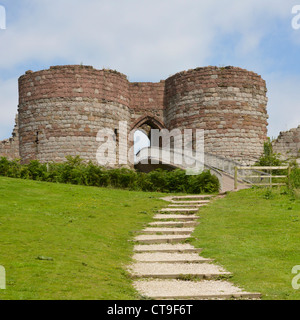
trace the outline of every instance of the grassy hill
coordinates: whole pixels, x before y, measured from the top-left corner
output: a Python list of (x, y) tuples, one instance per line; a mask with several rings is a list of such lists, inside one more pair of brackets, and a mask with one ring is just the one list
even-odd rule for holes
[(7, 290), (0, 290), (0, 299), (135, 299), (139, 298), (131, 286), (131, 281), (124, 271), (123, 266), (129, 264), (132, 253), (133, 243), (129, 241), (146, 223), (150, 221), (154, 211), (163, 205), (163, 201), (158, 199), (161, 194), (59, 184), (6, 178), (0, 177), (0, 264), (6, 268)]
[(292, 268), (296, 265), (300, 265), (300, 200), (280, 189), (275, 189), (271, 192), (267, 189), (251, 189), (228, 194), (225, 198), (216, 201), (201, 211), (201, 223), (196, 229), (194, 235), (196, 239), (193, 244), (198, 247), (205, 248), (202, 255), (206, 257), (214, 258), (229, 271), (233, 273), (231, 281), (249, 291), (263, 293), (263, 299), (290, 300), (300, 300), (300, 290), (293, 289), (292, 281), (296, 274), (292, 274)]
[[(130, 262), (133, 244), (130, 240), (151, 220), (155, 211), (163, 206), (164, 202), (159, 199), (163, 194), (40, 182), (0, 177), (0, 265), (5, 266), (7, 278), (7, 290), (0, 290), (0, 299), (97, 299), (101, 300), (136, 299), (140, 298), (131, 285), (131, 281), (124, 269)], [(203, 256), (213, 258), (234, 275), (230, 281), (249, 291), (257, 291), (262, 293), (264, 299), (300, 299), (300, 290), (292, 289), (292, 280), (295, 275), (291, 271), (295, 265), (300, 265), (300, 200), (279, 190), (269, 191), (265, 189), (251, 189), (228, 194), (225, 198), (214, 201), (206, 208), (201, 208), (201, 222), (195, 230), (193, 244), (197, 247), (204, 248)]]

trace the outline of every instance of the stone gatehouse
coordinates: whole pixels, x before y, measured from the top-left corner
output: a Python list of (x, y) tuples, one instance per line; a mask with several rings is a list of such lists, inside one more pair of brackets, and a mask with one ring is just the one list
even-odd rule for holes
[(124, 74), (111, 70), (97, 70), (90, 66), (74, 65), (49, 67), (51, 69), (34, 72), (28, 71), (19, 78), (19, 100), (17, 124), (12, 139), (0, 142), (0, 155), (12, 158), (20, 157), (23, 164), (35, 158), (42, 162), (55, 161), (64, 161), (66, 155), (77, 156), (95, 162), (97, 149), (99, 144), (96, 140), (97, 132), (104, 127), (117, 130), (119, 121), (128, 121), (128, 131), (146, 126), (158, 129), (205, 129), (205, 151), (235, 160), (241, 160), (252, 163), (259, 158), (263, 151), (263, 144), (267, 137), (267, 91), (265, 82), (258, 74), (236, 67), (203, 67), (181, 72), (157, 83), (145, 82), (130, 82)]

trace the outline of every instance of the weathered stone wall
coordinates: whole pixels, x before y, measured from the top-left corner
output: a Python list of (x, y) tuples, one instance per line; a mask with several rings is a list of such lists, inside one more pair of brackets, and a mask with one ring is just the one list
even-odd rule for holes
[(158, 83), (130, 83), (130, 107), (132, 123), (133, 127), (138, 120), (147, 116), (157, 119), (163, 123), (164, 121), (164, 101), (165, 85), (165, 81), (161, 81)]
[(216, 67), (205, 67), (178, 73), (166, 80), (166, 95), (165, 124), (171, 128), (193, 128), (205, 130), (205, 152), (221, 155), (236, 160), (240, 160), (247, 163), (252, 163), (259, 158), (263, 149), (263, 143), (267, 136), (267, 115), (266, 106), (267, 102), (265, 81), (258, 75), (243, 69), (231, 67), (220, 68)]
[(231, 67), (221, 68), (213, 67), (199, 68), (178, 73), (164, 81), (157, 83), (130, 83), (124, 75), (112, 70), (97, 70), (88, 66), (59, 66), (36, 72), (29, 71), (19, 79), (19, 119), (20, 153), (23, 163), (35, 158), (43, 162), (52, 161), (64, 161), (66, 155), (79, 156), (86, 160), (96, 161), (96, 151), (100, 144), (96, 139), (97, 133), (100, 129), (109, 128), (117, 132), (119, 121), (128, 121), (127, 131), (147, 125), (157, 128), (178, 129), (205, 129), (205, 151), (237, 160), (253, 163), (263, 152), (263, 143), (267, 136), (266, 87), (265, 81), (257, 74), (238, 68)]
[(280, 132), (279, 136), (273, 143), (273, 151), (276, 153), (280, 153), (283, 160), (284, 159), (285, 160), (293, 158), (300, 158), (300, 124), (298, 127), (285, 132)]
[(5, 157), (10, 160), (16, 159), (20, 158), (19, 149), (19, 142), (18, 123), (18, 116), (16, 116), (15, 122), (15, 126), (12, 133), (12, 137), (11, 138), (0, 141), (0, 157)]

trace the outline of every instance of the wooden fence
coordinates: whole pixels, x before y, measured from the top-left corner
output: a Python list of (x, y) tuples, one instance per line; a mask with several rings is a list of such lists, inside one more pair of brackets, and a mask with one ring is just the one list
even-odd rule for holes
[[(286, 182), (278, 182), (278, 178), (279, 180), (288, 178), (288, 182), (290, 178), (291, 168), (290, 166), (280, 166), (276, 167), (266, 166), (252, 166), (248, 167), (244, 166), (240, 167), (236, 166), (235, 168), (234, 181), (234, 188), (238, 190), (238, 185), (246, 185), (250, 186), (254, 185), (259, 186), (270, 186), (268, 187), (286, 185)], [(273, 170), (288, 170), (286, 175), (272, 175)], [(261, 170), (265, 170), (268, 172), (259, 171)], [(277, 181), (277, 182), (274, 182), (274, 178)]]

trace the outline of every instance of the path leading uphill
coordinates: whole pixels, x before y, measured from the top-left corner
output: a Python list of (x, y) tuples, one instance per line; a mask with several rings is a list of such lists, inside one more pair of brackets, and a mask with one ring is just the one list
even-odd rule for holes
[(230, 276), (231, 274), (218, 265), (212, 263), (212, 259), (203, 258), (198, 254), (202, 251), (185, 242), (190, 238), (195, 226), (198, 224), (199, 217), (198, 213), (202, 206), (208, 205), (212, 199), (212, 195), (199, 195), (197, 196), (177, 196), (164, 198), (164, 200), (169, 202), (169, 205), (154, 216), (154, 222), (150, 223), (148, 227), (143, 230), (142, 234), (135, 237), (136, 244), (134, 248), (134, 263), (127, 268), (134, 279), (134, 286), (139, 292), (143, 296), (154, 299), (228, 299), (233, 298), (258, 299), (261, 295), (258, 293), (249, 293), (233, 285), (229, 282), (221, 279)]

